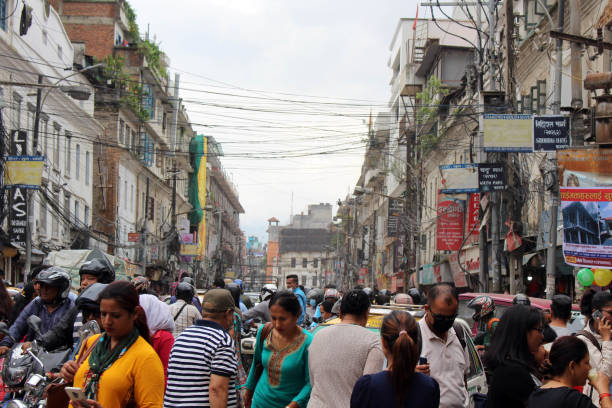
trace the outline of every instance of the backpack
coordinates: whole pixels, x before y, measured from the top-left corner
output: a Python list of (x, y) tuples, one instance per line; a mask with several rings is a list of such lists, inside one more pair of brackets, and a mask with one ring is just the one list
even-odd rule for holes
[(453, 321), (453, 328), (463, 349), (465, 349), (466, 345), (465, 331), (462, 325), (459, 323), (455, 321), (454, 323)]

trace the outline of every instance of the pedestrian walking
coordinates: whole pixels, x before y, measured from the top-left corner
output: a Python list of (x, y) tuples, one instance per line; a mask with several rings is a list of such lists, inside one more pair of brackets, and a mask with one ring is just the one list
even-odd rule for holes
[(298, 300), (301, 308), (300, 314), (297, 323), (300, 327), (303, 323), (306, 315), (306, 296), (303, 290), (300, 288), (297, 275), (288, 275), (286, 278), (286, 287), (294, 293)]
[(552, 297), (551, 308), (551, 321), (549, 325), (552, 330), (554, 330), (558, 337), (571, 335), (572, 331), (567, 326), (568, 321), (570, 320), (571, 314), (572, 302), (569, 296), (561, 294), (557, 294)]
[(164, 369), (165, 383), (167, 380), (167, 372), (170, 353), (174, 342), (174, 337), (172, 333), (174, 329), (174, 322), (167, 305), (154, 295), (146, 294), (140, 294), (140, 304), (145, 313), (150, 333), (151, 344), (154, 349), (160, 358)]
[(175, 323), (173, 333), (174, 337), (176, 338), (188, 327), (194, 324), (196, 320), (198, 320), (202, 318), (201, 314), (195, 306), (191, 304), (191, 300), (195, 292), (193, 286), (186, 282), (182, 282), (177, 285), (176, 292), (177, 301), (169, 306), (169, 309)]
[(422, 373), (415, 372), (420, 353), (419, 346), (421, 341), (419, 328), (414, 318), (408, 313), (401, 311), (394, 311), (384, 317), (381, 329), (382, 347), (388, 362), (387, 369), (376, 374), (366, 375), (360, 378), (355, 385), (350, 400), (350, 408), (404, 407), (437, 408), (440, 402), (440, 389), (438, 383), (432, 378)]
[(543, 341), (543, 335), (544, 317), (540, 310), (534, 307), (518, 304), (508, 309), (502, 316), (492, 339), (490, 347), (484, 358), (490, 378), (488, 393), (488, 408), (515, 408), (526, 407), (527, 400), (532, 392), (542, 384), (538, 376), (539, 365), (535, 357)]
[(462, 408), (467, 406), (468, 400), (468, 395), (465, 384), (466, 375), (469, 370), (469, 357), (453, 326), (458, 310), (458, 295), (455, 287), (445, 283), (438, 283), (430, 288), (427, 297), (427, 303), (425, 307), (426, 315), (418, 323), (422, 338), (422, 350), (420, 356), (426, 359), (427, 363), (416, 367), (418, 371), (429, 375), (438, 382), (440, 389), (440, 408)]
[[(612, 378), (612, 295), (608, 290), (595, 293), (584, 294), (581, 304), (584, 303), (584, 307), (590, 309), (590, 317), (584, 329), (576, 333), (577, 337), (586, 343), (589, 353), (591, 366), (597, 370), (604, 373), (608, 378)], [(587, 383), (583, 390), (585, 394), (591, 396), (594, 405), (599, 406), (599, 392)]]
[(278, 291), (269, 302), (272, 322), (260, 328), (257, 334), (255, 352), (252, 365), (246, 385), (245, 407), (260, 408), (305, 408), (308, 402), (311, 390), (308, 363), (308, 350), (313, 336), (307, 331), (298, 326), (298, 318), (302, 312), (300, 303), (295, 295), (288, 291)]
[(183, 331), (175, 341), (170, 357), (168, 372), (168, 381), (164, 403), (164, 407), (200, 407), (233, 408), (237, 406), (237, 394), (235, 390), (236, 369), (237, 365), (234, 342), (228, 331), (232, 328), (235, 305), (230, 292), (224, 289), (211, 289), (204, 294), (203, 305), (203, 318)]
[[(527, 404), (527, 408), (594, 408), (590, 398), (580, 392), (574, 388), (584, 386), (591, 368), (589, 361), (589, 353), (585, 343), (573, 336), (563, 336), (554, 341), (550, 351), (547, 375), (551, 378), (541, 388), (534, 391), (529, 398)], [(609, 379), (604, 373), (598, 373), (593, 385), (603, 397), (599, 400), (603, 408), (612, 408), (609, 390)]]
[(90, 337), (80, 352), (85, 352), (91, 349), (89, 356), (78, 368), (75, 360), (65, 363), (61, 371), (62, 377), (68, 382), (73, 378), (74, 386), (82, 388), (89, 400), (86, 407), (95, 403), (104, 408), (133, 406), (162, 408), (163, 399), (164, 377), (162, 364), (157, 354), (149, 343), (150, 335), (144, 311), (140, 305), (137, 290), (128, 281), (117, 281), (108, 285), (99, 295), (101, 319), (105, 333)]
[[(385, 358), (379, 336), (366, 328), (370, 303), (368, 296), (361, 290), (352, 290), (341, 300), (341, 323), (320, 329), (314, 336), (309, 349), (309, 365), (310, 381), (312, 388), (308, 408), (315, 408), (332, 407), (345, 408), (350, 404), (351, 394), (357, 380), (364, 375), (378, 372), (382, 370)], [(331, 313), (332, 302), (327, 300), (322, 303), (324, 311), (327, 304)]]

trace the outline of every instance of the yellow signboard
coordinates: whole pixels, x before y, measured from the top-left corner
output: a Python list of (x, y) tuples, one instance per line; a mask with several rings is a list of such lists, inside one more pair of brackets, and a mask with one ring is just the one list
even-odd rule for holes
[(29, 188), (36, 189), (40, 187), (42, 179), (42, 171), (44, 163), (44, 156), (8, 156), (6, 160), (5, 185), (9, 186), (10, 185), (23, 188)]
[(484, 151), (491, 152), (531, 152), (533, 149), (533, 117), (529, 115), (495, 114), (484, 114), (484, 130), (483, 145)]

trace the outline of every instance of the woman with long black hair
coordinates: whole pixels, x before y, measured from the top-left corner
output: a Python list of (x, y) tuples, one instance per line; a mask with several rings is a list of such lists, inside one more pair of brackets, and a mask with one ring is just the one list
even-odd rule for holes
[(159, 357), (149, 342), (150, 336), (145, 314), (139, 303), (138, 291), (127, 281), (117, 281), (108, 285), (100, 294), (100, 310), (102, 325), (105, 332), (101, 335), (91, 337), (80, 351), (83, 353), (92, 348), (88, 357), (79, 368), (74, 361), (67, 362), (62, 369), (61, 376), (69, 382), (74, 376), (74, 386), (82, 388), (88, 398), (90, 406), (109, 408), (114, 407), (120, 408), (134, 405), (139, 408), (161, 408), (163, 404), (164, 384), (164, 371)]
[(381, 329), (381, 337), (383, 350), (388, 362), (388, 366), (386, 370), (379, 373), (361, 377), (355, 385), (351, 397), (350, 408), (403, 407), (437, 408), (440, 401), (440, 392), (438, 383), (432, 378), (424, 374), (415, 372), (421, 349), (420, 331), (413, 316), (406, 312), (400, 311), (394, 311), (384, 317)]
[(493, 335), (490, 347), (485, 356), (485, 364), (490, 380), (487, 406), (491, 408), (515, 408), (526, 407), (527, 400), (532, 392), (541, 386), (538, 369), (539, 364), (534, 357), (543, 341), (544, 317), (541, 311), (535, 307), (522, 305), (515, 305), (507, 310), (503, 315)]

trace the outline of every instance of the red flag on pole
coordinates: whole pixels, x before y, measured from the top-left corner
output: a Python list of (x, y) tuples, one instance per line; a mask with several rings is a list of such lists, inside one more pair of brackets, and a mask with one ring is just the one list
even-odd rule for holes
[(419, 7), (417, 3), (417, 7), (415, 19), (413, 23), (413, 27), (412, 28), (414, 32), (416, 29), (418, 18), (419, 11)]

